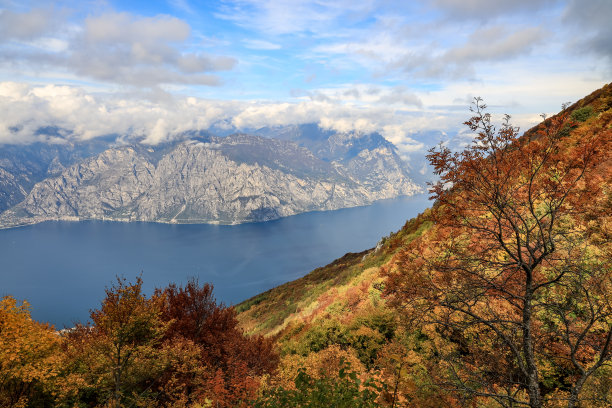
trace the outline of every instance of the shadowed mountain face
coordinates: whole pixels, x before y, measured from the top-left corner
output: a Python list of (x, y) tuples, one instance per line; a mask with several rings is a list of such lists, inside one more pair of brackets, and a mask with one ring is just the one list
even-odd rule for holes
[(64, 166), (69, 166), (80, 161), (86, 157), (98, 154), (105, 150), (115, 138), (101, 138), (90, 141), (77, 143), (53, 144), (39, 142), (28, 145), (0, 145), (0, 213), (22, 201), (37, 182), (41, 181), (47, 177), (59, 174), (64, 170)]
[(421, 189), (410, 180), (405, 164), (397, 154), (395, 147), (379, 135), (339, 134), (306, 128), (305, 135), (297, 137), (280, 134), (275, 138), (237, 134), (224, 137), (216, 137), (204, 132), (187, 133), (182, 140), (152, 147), (136, 143), (111, 145), (106, 141), (103, 149), (100, 140), (77, 144), (61, 145), (40, 144), (25, 146), (3, 146), (0, 150), (0, 226), (8, 227), (50, 220), (106, 219), (128, 221), (148, 221), (182, 223), (237, 223), (269, 220), (308, 211), (336, 209), (369, 204), (376, 200), (414, 194)]

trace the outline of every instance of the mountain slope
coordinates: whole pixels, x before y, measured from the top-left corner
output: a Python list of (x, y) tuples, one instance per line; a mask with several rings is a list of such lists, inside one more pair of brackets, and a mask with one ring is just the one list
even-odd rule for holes
[[(398, 251), (432, 224), (427, 219), (428, 211), (416, 218), (408, 221), (402, 229), (388, 237), (382, 238), (377, 248), (357, 254), (348, 254), (326, 266), (318, 269), (300, 279), (280, 286), (246, 301), (237, 307), (241, 312), (240, 318), (245, 328), (250, 331), (267, 334), (278, 331), (285, 321), (276, 316), (276, 311), (283, 308), (271, 306), (270, 302), (279, 302), (286, 305), (286, 309), (312, 309), (311, 301), (316, 300), (318, 292), (333, 291), (337, 284), (346, 284), (348, 271), (353, 269), (353, 274), (358, 275), (364, 273), (372, 264), (383, 265)], [(567, 123), (564, 129), (577, 135), (582, 128), (594, 128), (609, 140), (612, 127), (612, 83), (597, 91), (568, 107), (571, 123)], [(597, 172), (602, 183), (609, 184), (611, 179), (606, 179), (605, 175), (609, 175), (612, 169), (612, 163), (608, 161), (599, 163)], [(535, 134), (539, 126), (525, 132), (524, 138)], [(380, 278), (381, 268), (377, 267), (377, 272), (373, 274), (372, 281)], [(310, 290), (313, 281), (322, 286), (314, 292)], [(287, 314), (289, 320), (299, 320), (292, 314)]]
[[(57, 174), (63, 170), (64, 166), (68, 166), (78, 162), (84, 158), (101, 152), (107, 148), (109, 142), (108, 138), (101, 138), (90, 141), (77, 143), (52, 144), (39, 142), (28, 145), (6, 145), (0, 147), (0, 213), (22, 201), (36, 183), (43, 180), (47, 177)], [(48, 137), (58, 135), (59, 129), (44, 129)]]
[[(446, 275), (427, 269), (429, 259), (444, 267), (447, 225), (439, 222), (445, 210), (438, 202), (422, 215), (410, 221), (398, 232), (381, 240), (377, 248), (357, 254), (349, 254), (297, 280), (280, 286), (252, 298), (237, 306), (240, 323), (246, 332), (273, 336), (277, 341), (282, 357), (278, 375), (273, 384), (289, 388), (301, 366), (312, 376), (336, 375), (330, 353), (343, 356), (360, 375), (379, 380), (388, 387), (381, 396), (385, 406), (500, 406), (490, 395), (529, 401), (526, 382), (507, 349), (507, 345), (497, 337), (495, 331), (472, 324), (460, 325), (462, 317), (426, 300), (435, 286), (425, 286), (430, 280), (446, 289), (439, 295), (453, 302), (460, 273), (455, 268)], [(537, 340), (539, 390), (543, 403), (532, 406), (564, 406), (574, 391), (580, 367), (592, 367), (599, 356), (610, 356), (609, 349), (604, 347), (610, 327), (610, 245), (612, 214), (610, 181), (612, 177), (612, 83), (574, 104), (561, 113), (525, 133), (521, 140), (537, 140), (544, 129), (556, 121), (563, 121), (553, 130), (561, 148), (550, 153), (561, 157), (573, 155), (579, 150), (583, 138), (595, 138), (599, 147), (597, 159), (576, 188), (592, 188), (595, 195), (577, 211), (568, 212), (562, 226), (582, 225), (573, 233), (588, 236), (587, 241), (569, 247), (572, 252), (586, 245), (587, 259), (574, 264), (574, 257), (567, 258), (572, 268), (581, 267), (577, 280), (568, 280), (575, 270), (560, 269), (560, 285), (539, 296), (537, 323), (532, 324), (542, 334)], [(610, 367), (605, 364), (581, 386), (582, 406), (605, 407), (610, 399)], [(474, 293), (474, 304), (487, 293), (468, 281), (467, 294)], [(574, 339), (579, 339), (577, 347), (583, 354), (571, 362), (569, 345)], [(496, 301), (481, 306), (503, 314), (507, 303)], [(579, 329), (583, 318), (587, 322), (584, 327), (587, 344), (580, 344)], [(592, 292), (585, 294), (578, 289), (592, 278)], [(512, 319), (521, 317), (510, 309), (507, 322), (502, 320), (500, 324), (514, 324)], [(507, 378), (511, 379), (509, 388), (498, 388)], [(565, 320), (568, 339), (560, 335)], [(503, 287), (495, 286), (491, 294), (503, 292)], [(545, 207), (533, 209), (534, 214), (541, 214)], [(512, 291), (515, 283), (512, 276), (508, 282)], [(556, 182), (553, 163), (551, 185)], [(557, 260), (552, 260), (544, 268), (551, 268)], [(567, 315), (561, 314), (563, 308), (570, 310)], [(462, 197), (459, 190), (453, 198)], [(556, 269), (543, 269), (548, 274)], [(588, 323), (592, 311), (593, 323)], [(502, 376), (507, 370), (509, 377)]]
[[(0, 225), (6, 227), (48, 220), (104, 219), (128, 221), (236, 223), (269, 220), (313, 210), (330, 210), (368, 204), (376, 200), (412, 194), (420, 190), (410, 179), (400, 159), (386, 148), (365, 149), (345, 163), (329, 162), (316, 157), (307, 149), (292, 142), (238, 134), (220, 138), (207, 135), (173, 144), (150, 148), (137, 144), (111, 148), (63, 169), (56, 159), (56, 173), (34, 185), (23, 201), (0, 214)], [(4, 179), (8, 191), (20, 188), (8, 174)]]

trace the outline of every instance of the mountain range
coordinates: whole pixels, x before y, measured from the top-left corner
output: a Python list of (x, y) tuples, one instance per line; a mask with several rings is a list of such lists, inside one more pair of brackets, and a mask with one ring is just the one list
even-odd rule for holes
[[(322, 129), (315, 125), (301, 125), (277, 128), (262, 128), (252, 134), (236, 133), (221, 137), (202, 131), (186, 132), (174, 141), (152, 146), (134, 140), (127, 142), (116, 136), (62, 144), (38, 143), (30, 145), (7, 145), (0, 147), (0, 227), (10, 227), (52, 220), (72, 220), (95, 219), (125, 221), (146, 221), (176, 223), (215, 223), (230, 224), (265, 221), (309, 211), (331, 210), (369, 204), (377, 200), (412, 194), (423, 190), (410, 178), (408, 166), (399, 155), (396, 147), (377, 133), (337, 132)], [(50, 128), (42, 131), (53, 133), (56, 129)]]

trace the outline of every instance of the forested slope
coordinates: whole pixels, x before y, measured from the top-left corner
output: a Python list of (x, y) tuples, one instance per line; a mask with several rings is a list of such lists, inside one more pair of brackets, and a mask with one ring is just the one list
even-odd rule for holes
[(520, 136), (509, 122), (495, 126), (481, 101), (476, 101), (472, 117), (466, 124), (478, 135), (476, 144), (460, 154), (442, 148), (431, 152), (430, 160), (443, 180), (431, 192), (436, 200), (433, 208), (407, 223), (400, 231), (382, 240), (376, 249), (346, 256), (301, 278), (255, 297), (238, 306), (240, 324), (249, 332), (275, 336), (281, 352), (280, 374), (274, 381), (289, 388), (299, 367), (305, 367), (310, 375), (323, 377), (340, 368), (340, 355), (364, 378), (376, 378), (384, 386), (378, 404), (409, 406), (610, 406), (612, 312), (610, 254), (612, 95), (612, 85), (607, 85)]

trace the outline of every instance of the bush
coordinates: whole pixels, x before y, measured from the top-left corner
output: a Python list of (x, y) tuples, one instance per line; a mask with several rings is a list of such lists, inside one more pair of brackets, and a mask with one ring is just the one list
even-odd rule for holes
[(593, 110), (591, 106), (587, 106), (582, 108), (581, 108), (574, 111), (571, 115), (571, 119), (572, 119), (579, 122), (584, 122), (593, 114)]

